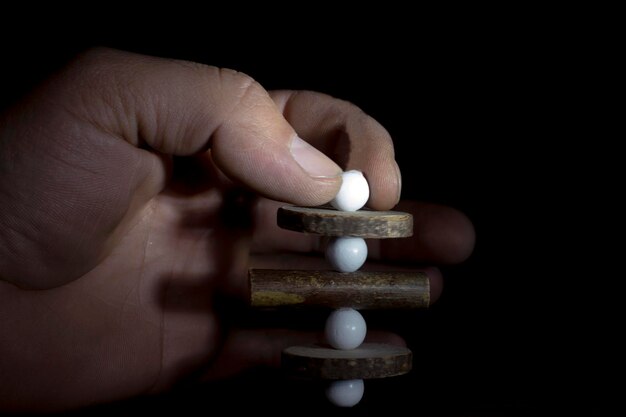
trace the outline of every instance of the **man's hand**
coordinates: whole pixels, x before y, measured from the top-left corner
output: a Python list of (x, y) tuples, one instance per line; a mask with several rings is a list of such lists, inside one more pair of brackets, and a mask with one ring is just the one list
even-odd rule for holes
[[(0, 376), (0, 410), (59, 410), (160, 391), (200, 369), (206, 377), (220, 377), (254, 365), (275, 363), (284, 345), (316, 336), (292, 332), (226, 328), (216, 302), (225, 294), (246, 299), (248, 266), (283, 267), (291, 260), (276, 253), (308, 253), (316, 249), (316, 238), (276, 228), (275, 212), (279, 202), (313, 206), (329, 202), (339, 190), (341, 169), (359, 169), (367, 176), (371, 192), (368, 207), (381, 210), (393, 208), (400, 199), (401, 180), (390, 136), (383, 127), (352, 104), (319, 93), (283, 91), (269, 93), (245, 74), (193, 63), (154, 58), (101, 48), (82, 55), (0, 118)], [(455, 209), (411, 202), (402, 208), (414, 213), (416, 236), (407, 242), (372, 242), (371, 259), (453, 263), (463, 261), (473, 251), (474, 233), (471, 223)], [(442, 286), (437, 268), (428, 268), (435, 299)]]

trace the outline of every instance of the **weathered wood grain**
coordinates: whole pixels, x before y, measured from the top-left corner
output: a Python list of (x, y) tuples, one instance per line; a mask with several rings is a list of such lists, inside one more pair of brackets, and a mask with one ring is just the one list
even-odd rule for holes
[(429, 307), (430, 299), (430, 288), (428, 276), (421, 272), (369, 271), (358, 271), (350, 273), (344, 273), (327, 270), (290, 270), (268, 269), (249, 269), (250, 303), (251, 307), (325, 307), (332, 308), (351, 307), (357, 309), (416, 309)]
[(347, 212), (336, 210), (331, 208), (313, 207), (283, 206), (277, 210), (277, 225), (284, 229), (300, 232), (332, 236), (350, 236), (366, 238), (399, 238), (412, 236), (413, 230), (413, 216), (409, 213), (394, 211), (377, 211), (364, 209), (353, 212)]
[(412, 368), (412, 353), (409, 348), (385, 344), (371, 343), (364, 343), (358, 348), (351, 350), (338, 350), (324, 345), (314, 345), (292, 346), (283, 350), (281, 360), (282, 368), (289, 376), (318, 379), (366, 379), (392, 377), (408, 373)]

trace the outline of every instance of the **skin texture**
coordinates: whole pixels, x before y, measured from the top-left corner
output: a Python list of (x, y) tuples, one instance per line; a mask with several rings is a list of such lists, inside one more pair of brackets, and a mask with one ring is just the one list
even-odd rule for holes
[[(394, 159), (393, 144), (387, 130), (353, 104), (315, 92), (267, 91), (243, 73), (188, 62), (154, 58), (108, 49), (93, 49), (83, 54), (0, 117), (0, 358), (0, 411), (56, 411), (164, 391), (186, 377), (221, 378), (253, 366), (278, 364), (281, 349), (291, 344), (314, 340), (320, 336), (291, 330), (239, 328), (228, 324), (230, 311), (246, 301), (248, 267), (286, 268), (297, 267), (325, 268), (323, 256), (309, 256), (320, 247), (316, 238), (276, 228), (275, 211), (280, 204), (319, 205), (331, 200), (341, 185), (340, 170), (360, 169), (370, 184), (370, 209), (405, 209), (415, 214), (415, 229), (424, 231), (396, 250), (389, 241), (370, 243), (370, 261), (375, 262), (391, 257), (404, 263), (457, 263), (468, 257), (474, 245), (474, 231), (466, 216), (452, 209), (418, 202), (398, 206), (401, 186), (400, 172)], [(317, 149), (302, 163), (303, 145), (291, 148), (297, 134)], [(436, 268), (428, 269), (435, 299), (441, 291), (441, 276)], [(392, 340), (395, 336), (372, 333), (371, 338)]]

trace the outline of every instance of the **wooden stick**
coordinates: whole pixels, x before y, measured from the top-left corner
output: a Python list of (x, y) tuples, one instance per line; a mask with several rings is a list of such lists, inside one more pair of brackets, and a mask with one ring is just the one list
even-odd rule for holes
[(338, 350), (325, 346), (317, 345), (295, 346), (288, 347), (282, 352), (281, 367), (288, 374), (295, 377), (330, 379), (365, 379), (390, 377), (408, 373), (412, 368), (412, 352), (408, 348), (386, 344), (364, 343), (358, 348), (351, 350)]
[(412, 236), (413, 216), (409, 213), (390, 211), (359, 210), (355, 212), (346, 212), (320, 207), (307, 207), (285, 206), (278, 209), (277, 214), (277, 223), (279, 227), (293, 231), (331, 236), (350, 236), (366, 238), (399, 238)]
[(350, 273), (343, 273), (327, 270), (288, 270), (266, 269), (249, 269), (249, 281), (251, 298), (249, 303), (254, 307), (325, 307), (332, 308), (351, 307), (357, 309), (405, 309), (428, 308), (430, 300), (429, 278), (422, 272), (359, 271)]

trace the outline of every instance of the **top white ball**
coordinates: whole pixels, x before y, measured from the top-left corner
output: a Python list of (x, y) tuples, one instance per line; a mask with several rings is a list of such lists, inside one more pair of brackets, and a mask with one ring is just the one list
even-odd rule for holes
[(340, 189), (337, 195), (330, 203), (335, 209), (342, 211), (356, 211), (363, 207), (367, 202), (369, 198), (369, 186), (362, 172), (357, 170), (350, 170), (343, 172), (342, 177), (343, 181)]

